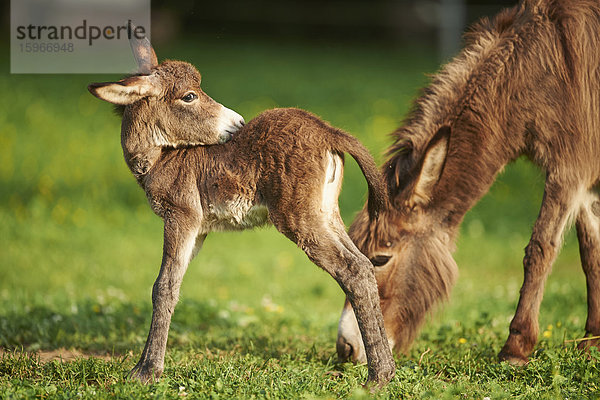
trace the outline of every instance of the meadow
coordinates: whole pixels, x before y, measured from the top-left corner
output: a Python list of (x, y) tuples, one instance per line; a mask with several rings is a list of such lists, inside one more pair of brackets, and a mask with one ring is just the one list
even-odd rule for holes
[[(164, 377), (156, 384), (143, 386), (125, 377), (137, 360), (145, 342), (151, 314), (151, 286), (158, 272), (162, 251), (162, 223), (149, 209), (144, 195), (125, 166), (120, 145), (120, 122), (110, 106), (87, 93), (87, 83), (119, 79), (104, 75), (9, 75), (5, 58), (0, 77), (0, 287), (0, 398), (368, 398), (361, 385), (366, 378), (366, 366), (337, 362), (335, 352), (336, 325), (345, 298), (331, 278), (312, 264), (301, 251), (271, 227), (249, 232), (212, 234), (188, 269), (170, 332)], [(595, 350), (586, 356), (578, 352), (574, 340), (583, 336), (586, 313), (585, 282), (580, 267), (576, 237), (570, 232), (547, 284), (540, 318), (541, 338), (528, 366), (518, 369), (497, 361), (496, 355), (507, 337), (522, 278), (522, 256), (543, 194), (543, 173), (520, 159), (503, 172), (486, 197), (466, 216), (455, 255), (461, 274), (450, 300), (431, 316), (408, 355), (397, 355), (397, 376), (375, 398), (455, 398), (478, 399), (599, 398), (600, 354)], [(239, 39), (199, 40), (174, 46), (157, 47), (159, 58), (185, 59), (196, 65), (203, 74), (203, 89), (215, 99), (242, 114), (247, 120), (267, 108), (291, 106), (307, 109), (360, 138), (381, 163), (390, 140), (389, 133), (399, 126), (411, 103), (439, 65), (434, 53), (426, 49), (367, 44), (313, 44)], [(366, 199), (366, 184), (355, 163), (348, 158), (340, 207), (347, 226)]]

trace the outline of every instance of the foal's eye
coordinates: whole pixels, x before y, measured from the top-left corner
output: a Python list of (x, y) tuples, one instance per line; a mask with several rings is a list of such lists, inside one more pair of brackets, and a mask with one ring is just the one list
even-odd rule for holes
[(197, 99), (198, 97), (195, 92), (190, 92), (186, 94), (180, 99), (187, 103), (189, 103)]
[(382, 255), (378, 255), (370, 259), (371, 263), (376, 267), (380, 267), (384, 265), (390, 260), (391, 256)]

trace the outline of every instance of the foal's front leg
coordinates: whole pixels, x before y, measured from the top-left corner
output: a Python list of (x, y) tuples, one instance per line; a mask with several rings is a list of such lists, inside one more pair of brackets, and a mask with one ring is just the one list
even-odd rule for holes
[(164, 360), (169, 328), (173, 312), (179, 296), (179, 292), (183, 277), (190, 261), (200, 248), (206, 236), (202, 235), (198, 236), (198, 229), (193, 227), (189, 220), (165, 219), (163, 257), (159, 274), (153, 286), (152, 296), (153, 308), (152, 319), (148, 337), (140, 359), (131, 372), (131, 376), (143, 382), (152, 382), (160, 377), (164, 369)]

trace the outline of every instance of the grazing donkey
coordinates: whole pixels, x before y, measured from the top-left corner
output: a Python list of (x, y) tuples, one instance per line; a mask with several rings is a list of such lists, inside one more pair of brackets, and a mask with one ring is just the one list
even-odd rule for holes
[[(375, 222), (369, 220), (364, 209), (350, 228), (350, 236), (374, 264), (386, 329), (396, 350), (406, 350), (414, 339), (427, 311), (438, 301), (448, 296), (457, 275), (457, 268), (452, 256), (460, 224), (465, 214), (487, 191), (504, 166), (523, 154), (546, 172), (545, 191), (540, 211), (524, 256), (524, 281), (508, 338), (499, 355), (500, 359), (519, 365), (525, 364), (536, 343), (538, 335), (538, 316), (545, 281), (560, 247), (563, 234), (571, 220), (575, 220), (583, 269), (587, 280), (588, 312), (586, 331), (589, 336), (600, 336), (600, 199), (597, 192), (600, 175), (600, 3), (596, 0), (525, 0), (513, 8), (502, 12), (492, 21), (483, 18), (467, 35), (465, 49), (439, 72), (417, 102), (405, 125), (394, 132), (395, 140), (383, 169), (394, 207)], [(364, 354), (350, 305), (347, 303), (340, 319), (337, 347), (341, 359), (364, 360)], [(597, 338), (580, 343), (582, 348), (597, 344)]]
[(191, 259), (196, 255), (209, 231), (240, 230), (264, 225), (269, 219), (277, 229), (302, 248), (313, 262), (325, 270), (339, 283), (356, 312), (368, 362), (368, 381), (383, 385), (393, 377), (395, 366), (385, 333), (375, 278), (369, 261), (356, 247), (347, 234), (340, 215), (337, 201), (341, 188), (343, 168), (343, 153), (347, 152), (356, 159), (367, 180), (369, 190), (368, 217), (373, 219), (388, 206), (388, 195), (383, 179), (372, 157), (357, 139), (331, 126), (309, 113), (298, 109), (277, 109), (264, 112), (239, 130), (228, 143), (216, 146), (190, 146), (190, 144), (215, 144), (224, 142), (241, 119), (212, 100), (200, 88), (200, 74), (192, 65), (178, 61), (165, 61), (159, 65), (149, 42), (145, 39), (134, 43), (132, 47), (144, 74), (129, 77), (118, 82), (96, 83), (89, 86), (90, 92), (99, 98), (121, 106), (123, 113), (121, 139), (126, 163), (146, 193), (153, 211), (164, 220), (164, 248), (160, 272), (153, 288), (153, 313), (149, 335), (140, 360), (132, 371), (133, 376), (145, 382), (157, 379), (162, 374), (169, 326), (185, 271)]

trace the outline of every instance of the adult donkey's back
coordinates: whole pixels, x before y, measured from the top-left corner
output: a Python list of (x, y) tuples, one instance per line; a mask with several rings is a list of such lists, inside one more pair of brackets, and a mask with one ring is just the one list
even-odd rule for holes
[[(499, 357), (517, 364), (526, 363), (538, 337), (538, 314), (546, 279), (559, 249), (564, 231), (572, 220), (576, 221), (582, 264), (587, 279), (588, 297), (587, 333), (592, 336), (600, 335), (600, 201), (597, 191), (600, 171), (600, 2), (588, 0), (524, 0), (517, 6), (500, 14), (492, 21), (484, 19), (468, 34), (466, 48), (436, 76), (416, 105), (407, 123), (395, 132), (396, 140), (384, 169), (396, 207), (378, 224), (371, 223), (364, 211), (351, 227), (351, 237), (375, 265), (386, 329), (398, 350), (406, 349), (414, 339), (425, 314), (435, 302), (448, 296), (456, 276), (456, 265), (451, 255), (459, 226), (465, 214), (487, 191), (503, 166), (524, 154), (547, 173), (543, 201), (524, 259), (524, 280), (516, 313), (510, 325), (510, 333)], [(360, 338), (354, 325), (351, 308), (347, 305), (340, 321), (338, 352), (342, 358), (363, 359)], [(596, 340), (587, 340), (583, 346), (596, 344)]]

